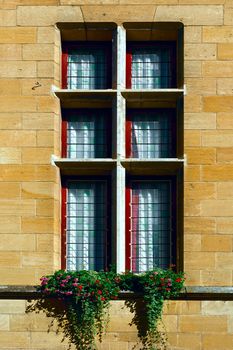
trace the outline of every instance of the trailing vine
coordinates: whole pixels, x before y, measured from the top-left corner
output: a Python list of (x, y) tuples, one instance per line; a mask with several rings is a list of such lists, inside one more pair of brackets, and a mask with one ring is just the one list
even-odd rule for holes
[(41, 285), (37, 288), (45, 296), (37, 301), (33, 306), (29, 307), (29, 311), (45, 311), (47, 316), (51, 316), (57, 319), (58, 329), (62, 329), (65, 338), (79, 350), (91, 350), (96, 349), (95, 340), (96, 336), (98, 336), (100, 343), (108, 322), (108, 313), (111, 300), (118, 299), (120, 291), (131, 291), (140, 295), (140, 309), (143, 310), (143, 322), (137, 311), (136, 298), (125, 302), (135, 314), (132, 322), (138, 326), (138, 334), (143, 346), (143, 350), (166, 349), (166, 340), (163, 333), (158, 330), (158, 324), (161, 319), (164, 301), (179, 296), (181, 290), (183, 286), (185, 278), (182, 272), (176, 273), (171, 269), (165, 270), (159, 269), (155, 269), (138, 275), (129, 272), (124, 274), (117, 274), (113, 272), (80, 271), (67, 271), (59, 270), (52, 275), (41, 277)]

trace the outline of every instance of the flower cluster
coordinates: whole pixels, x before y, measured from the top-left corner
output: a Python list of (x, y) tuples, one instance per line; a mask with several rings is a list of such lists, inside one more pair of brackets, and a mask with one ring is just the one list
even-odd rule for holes
[(63, 299), (69, 297), (75, 299), (77, 303), (80, 300), (87, 300), (87, 299), (91, 302), (103, 302), (108, 301), (112, 299), (116, 299), (120, 290), (117, 284), (115, 281), (116, 275), (111, 272), (107, 273), (103, 272), (87, 271), (65, 271), (61, 270), (54, 273), (54, 275), (41, 277), (41, 285), (38, 289), (47, 295), (54, 296), (56, 295), (59, 299)]

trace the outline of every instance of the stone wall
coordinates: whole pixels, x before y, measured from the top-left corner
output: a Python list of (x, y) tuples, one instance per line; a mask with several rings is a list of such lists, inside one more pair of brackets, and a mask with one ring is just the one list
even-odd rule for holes
[[(184, 269), (187, 274), (187, 285), (198, 286), (231, 286), (233, 265), (232, 239), (233, 235), (233, 52), (233, 0), (228, 0), (0, 0), (0, 200), (0, 267), (1, 285), (37, 284), (41, 275), (50, 273), (60, 267), (60, 182), (58, 169), (51, 164), (51, 154), (60, 155), (60, 108), (58, 100), (51, 94), (51, 84), (60, 85), (60, 44), (59, 33), (55, 26), (56, 22), (110, 21), (118, 23), (134, 21), (180, 21), (184, 23), (184, 56), (186, 93), (185, 100), (185, 152), (186, 156), (185, 183)], [(170, 350), (196, 350), (233, 349), (233, 311), (232, 301), (172, 301), (164, 318), (169, 334)], [(25, 315), (26, 300), (0, 300), (0, 348), (5, 349), (65, 349), (54, 331), (47, 335), (47, 320), (41, 315)], [(102, 349), (130, 350), (136, 341), (135, 329), (127, 326), (130, 317), (127, 311), (121, 309), (121, 302), (113, 302), (111, 324)]]
[[(232, 350), (233, 338), (233, 301), (171, 301), (165, 305), (163, 319), (164, 325), (161, 329), (165, 329), (168, 333), (169, 350)], [(33, 313), (25, 314), (25, 310), (27, 303), (25, 300), (0, 300), (0, 343), (1, 349), (24, 350), (28, 349), (33, 350), (63, 350), (67, 349), (67, 341), (61, 342), (62, 338), (62, 334), (56, 334), (56, 324), (53, 325), (49, 333), (47, 331), (52, 319), (47, 318), (43, 313), (37, 314)], [(99, 350), (132, 350), (135, 345), (137, 350), (142, 349), (138, 343), (136, 325), (128, 326), (132, 319), (132, 315), (125, 305), (124, 301), (114, 301), (111, 306), (110, 313), (110, 322), (107, 333), (103, 339), (103, 343), (97, 345)]]

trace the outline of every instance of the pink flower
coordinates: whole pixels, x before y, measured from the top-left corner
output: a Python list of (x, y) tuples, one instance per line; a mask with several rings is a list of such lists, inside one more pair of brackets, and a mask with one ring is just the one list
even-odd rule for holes
[(69, 291), (65, 293), (67, 296), (74, 294), (71, 292), (73, 291)]
[(78, 283), (73, 283), (72, 285), (75, 287), (79, 286), (78, 285)]
[(65, 283), (64, 285), (63, 283), (59, 286), (64, 287), (65, 287)]

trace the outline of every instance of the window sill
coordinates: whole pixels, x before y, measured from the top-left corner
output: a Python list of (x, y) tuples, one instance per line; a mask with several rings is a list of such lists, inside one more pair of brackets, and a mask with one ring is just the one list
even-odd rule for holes
[[(223, 286), (213, 286), (209, 287), (201, 286), (188, 286), (182, 291), (178, 300), (233, 300), (233, 287)], [(37, 286), (17, 285), (4, 285), (0, 287), (0, 299), (37, 299), (41, 297), (41, 293), (36, 290)], [(137, 294), (129, 291), (125, 291), (120, 293), (118, 300), (125, 300), (139, 298), (141, 297), (141, 294)]]

